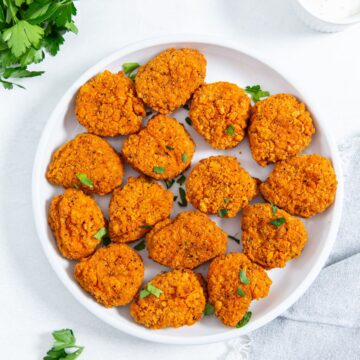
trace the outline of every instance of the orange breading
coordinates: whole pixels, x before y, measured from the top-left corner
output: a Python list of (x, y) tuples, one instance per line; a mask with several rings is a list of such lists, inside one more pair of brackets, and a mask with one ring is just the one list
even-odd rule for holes
[(258, 102), (253, 108), (248, 133), (253, 158), (262, 166), (279, 161), (284, 160), (289, 157), (296, 155), (309, 145), (315, 130), (310, 113), (306, 109), (304, 103), (300, 103), (294, 96), (287, 94), (278, 94)]
[(170, 179), (175, 177), (180, 174), (189, 167), (195, 150), (195, 144), (183, 126), (176, 119), (162, 115), (157, 115), (150, 119), (146, 127), (141, 130), (138, 134), (130, 135), (125, 141), (122, 148), (122, 154), (126, 161), (138, 171), (155, 179)]
[(260, 190), (264, 198), (293, 215), (297, 215), (306, 218), (313, 216), (324, 211), (333, 203), (337, 187), (337, 181), (335, 173), (330, 160), (322, 156), (315, 154), (310, 155), (301, 155), (288, 159), (277, 164), (267, 180), (260, 186)]
[(170, 48), (162, 52), (139, 69), (135, 79), (135, 86), (138, 97), (142, 99), (146, 105), (162, 114), (169, 114), (174, 110), (185, 104), (192, 94), (204, 81), (206, 73), (206, 59), (200, 52), (194, 49), (185, 48), (181, 49)]
[(136, 294), (140, 287), (144, 276), (144, 266), (140, 255), (126, 244), (112, 244), (112, 245), (98, 249), (93, 256), (84, 259), (75, 266), (74, 273), (75, 278), (83, 289), (95, 297), (96, 301), (106, 307), (121, 306), (130, 303)]
[(196, 322), (201, 319), (206, 303), (206, 299), (202, 284), (197, 274), (189, 270), (173, 270), (173, 271), (160, 274), (156, 276), (149, 282), (162, 292), (159, 298), (151, 294), (141, 300), (138, 295), (130, 307), (130, 312), (135, 321), (149, 328), (158, 329), (170, 327), (177, 328), (186, 325), (192, 325)]
[[(119, 156), (107, 141), (97, 136), (85, 133), (76, 136), (73, 140), (69, 141), (60, 147), (53, 155), (47, 170), (46, 176), (49, 182), (68, 188), (77, 186), (87, 193), (93, 193), (101, 195), (105, 195), (121, 184), (123, 173), (123, 166)], [(87, 178), (93, 182), (93, 186), (88, 186), (81, 183), (76, 174), (85, 174)]]
[(233, 217), (255, 197), (258, 193), (258, 181), (250, 176), (240, 165), (235, 157), (227, 156), (214, 156), (201, 160), (192, 170), (186, 181), (187, 199), (191, 202), (193, 206), (204, 213), (213, 214), (223, 217)]
[[(242, 222), (242, 241), (244, 254), (251, 260), (257, 263), (266, 269), (270, 269), (278, 267), (284, 267), (288, 261), (300, 255), (308, 239), (306, 229), (302, 221), (290, 215), (286, 212), (280, 209), (274, 208), (269, 204), (257, 204), (244, 207)], [(285, 218), (286, 222), (278, 227), (270, 223), (273, 219)]]
[(185, 268), (192, 269), (213, 258), (218, 255), (225, 253), (227, 244), (227, 234), (223, 231), (210, 219), (204, 214), (198, 211), (187, 211), (177, 215), (173, 220), (169, 219), (159, 223), (149, 232), (146, 238), (146, 243), (150, 258), (155, 261), (171, 268)]
[(77, 96), (75, 112), (79, 123), (85, 127), (89, 133), (101, 136), (110, 136), (131, 134), (139, 131), (142, 122), (142, 118), (146, 113), (142, 101), (136, 97), (133, 81), (127, 77), (121, 72), (115, 74), (105, 70), (90, 80), (80, 88)]
[[(228, 254), (219, 256), (212, 261), (209, 268), (207, 277), (209, 297), (210, 303), (214, 305), (216, 315), (225, 325), (234, 327), (243, 318), (249, 307), (252, 300), (262, 298), (267, 296), (272, 282), (263, 268), (251, 262), (244, 254), (238, 253), (230, 253)], [(245, 284), (240, 281), (240, 274), (241, 269), (250, 281), (250, 284)], [(239, 287), (243, 291), (244, 297), (238, 294)]]
[(195, 92), (192, 100), (189, 114), (194, 128), (213, 147), (219, 149), (228, 149), (236, 146), (242, 141), (245, 136), (245, 130), (250, 116), (251, 102), (249, 98), (241, 88), (234, 84), (226, 82), (218, 82), (210, 84), (206, 84), (202, 86)]
[(90, 255), (94, 252), (101, 239), (97, 239), (93, 236), (106, 225), (104, 217), (100, 208), (94, 199), (86, 195), (81, 190), (69, 189), (62, 195), (54, 197), (51, 202), (49, 210), (48, 222), (52, 230), (59, 249), (62, 255), (69, 259), (80, 259)]
[(130, 177), (127, 184), (122, 188), (115, 189), (112, 195), (109, 208), (109, 219), (110, 217), (109, 230), (111, 239), (116, 242), (125, 242), (137, 240), (145, 235), (153, 225), (169, 217), (172, 211), (173, 199), (173, 193), (164, 189), (162, 186), (144, 177), (137, 177), (139, 178)]

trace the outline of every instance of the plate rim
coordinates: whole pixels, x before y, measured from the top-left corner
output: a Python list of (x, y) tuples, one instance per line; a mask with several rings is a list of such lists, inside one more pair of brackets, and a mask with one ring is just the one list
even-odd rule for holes
[[(203, 35), (185, 34), (187, 35), (172, 35), (150, 38), (125, 45), (118, 50), (103, 58), (85, 71), (76, 79), (60, 99), (47, 120), (41, 134), (33, 164), (31, 189), (32, 193), (32, 208), (36, 231), (47, 259), (58, 277), (65, 287), (76, 299), (79, 303), (99, 319), (119, 330), (136, 337), (153, 342), (168, 344), (189, 345), (213, 343), (231, 339), (248, 333), (265, 325), (285, 311), (298, 300), (311, 285), (322, 269), (334, 244), (340, 223), (343, 203), (343, 177), (339, 152), (333, 137), (325, 125), (321, 112), (308, 97), (306, 92), (289, 74), (266, 57), (254, 50), (244, 46), (218, 37)], [(172, 335), (160, 334), (141, 327), (137, 328), (129, 328), (125, 322), (121, 328), (109, 317), (104, 318), (97, 310), (83, 301), (81, 297), (68, 286), (68, 280), (55, 262), (53, 250), (48, 243), (47, 237), (42, 233), (40, 219), (36, 215), (40, 205), (37, 200), (40, 189), (37, 185), (37, 180), (41, 174), (39, 174), (42, 155), (49, 134), (58, 117), (58, 113), (62, 110), (64, 103), (68, 103), (79, 86), (104, 67), (129, 53), (137, 51), (153, 46), (169, 46), (184, 43), (203, 44), (228, 48), (234, 51), (239, 52), (264, 64), (280, 75), (304, 98), (311, 111), (316, 114), (317, 122), (329, 145), (330, 156), (337, 176), (338, 186), (335, 200), (333, 204), (334, 211), (325, 245), (321, 250), (316, 263), (291, 295), (255, 323), (249, 323), (246, 327), (239, 329), (230, 329), (220, 334), (198, 336), (194, 338), (181, 336), (177, 337)]]

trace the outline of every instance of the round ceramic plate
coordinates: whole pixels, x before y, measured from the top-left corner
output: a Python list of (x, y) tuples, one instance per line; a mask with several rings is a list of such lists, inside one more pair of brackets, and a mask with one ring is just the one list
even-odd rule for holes
[[(43, 247), (52, 267), (66, 287), (81, 304), (102, 320), (127, 333), (152, 341), (179, 344), (196, 344), (220, 341), (244, 334), (264, 325), (283, 312), (297, 300), (310, 285), (324, 264), (333, 244), (338, 228), (341, 210), (343, 186), (339, 159), (336, 147), (326, 131), (326, 123), (318, 109), (312, 103), (284, 74), (270, 66), (268, 61), (260, 60), (259, 57), (232, 44), (202, 37), (189, 36), (185, 38), (171, 37), (141, 42), (127, 47), (106, 58), (87, 71), (74, 83), (62, 98), (53, 112), (43, 132), (38, 148), (33, 171), (33, 203), (36, 226)], [(186, 326), (178, 329), (149, 330), (135, 323), (130, 316), (128, 306), (109, 309), (104, 308), (78, 286), (72, 277), (74, 263), (67, 260), (60, 256), (47, 222), (48, 207), (52, 197), (63, 192), (63, 188), (52, 186), (45, 178), (45, 173), (53, 152), (65, 142), (74, 138), (76, 134), (86, 131), (76, 121), (74, 110), (74, 102), (78, 88), (93, 76), (105, 69), (115, 72), (120, 71), (124, 62), (138, 62), (142, 64), (169, 47), (187, 47), (196, 48), (208, 58), (206, 82), (229, 81), (237, 84), (241, 87), (257, 84), (272, 94), (281, 93), (291, 93), (306, 103), (315, 121), (316, 133), (305, 153), (318, 153), (331, 159), (338, 177), (339, 184), (335, 202), (326, 212), (304, 221), (310, 238), (300, 257), (288, 263), (284, 269), (275, 269), (268, 272), (273, 282), (268, 298), (252, 302), (251, 309), (253, 316), (247, 326), (240, 329), (226, 327), (214, 316), (207, 316), (191, 327)], [(213, 150), (185, 121), (188, 112), (182, 108), (171, 114), (185, 125), (197, 145), (192, 165), (196, 164), (200, 159), (219, 154), (236, 156), (242, 165), (255, 177), (265, 180), (273, 166), (262, 168), (252, 159), (247, 139), (234, 149), (225, 151)], [(225, 232), (241, 239), (241, 212), (237, 217), (230, 219), (221, 219), (212, 217)], [(148, 259), (148, 253), (144, 250), (140, 252), (146, 266), (145, 281), (149, 280), (156, 274), (167, 269)], [(123, 137), (108, 139), (118, 152), (122, 148)], [(110, 196), (96, 198), (106, 214)], [(241, 245), (228, 239), (228, 251), (241, 251)], [(174, 203), (173, 216), (182, 211), (193, 209), (191, 205), (183, 209)], [(137, 174), (130, 167), (126, 166), (124, 183), (128, 176)], [(206, 275), (208, 263), (197, 269)], [(177, 195), (178, 189), (175, 185), (170, 189)], [(259, 196), (253, 202), (263, 201)], [(137, 242), (129, 244), (134, 246)]]

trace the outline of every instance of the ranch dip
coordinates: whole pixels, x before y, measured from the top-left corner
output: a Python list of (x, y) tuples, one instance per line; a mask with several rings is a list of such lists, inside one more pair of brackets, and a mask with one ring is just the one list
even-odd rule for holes
[(313, 14), (321, 18), (331, 20), (343, 20), (350, 17), (355, 15), (360, 14), (360, 0), (302, 0), (303, 5)]

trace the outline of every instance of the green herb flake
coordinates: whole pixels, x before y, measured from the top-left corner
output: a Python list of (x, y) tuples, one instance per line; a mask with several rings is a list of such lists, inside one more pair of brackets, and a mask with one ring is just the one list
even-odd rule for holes
[(123, 69), (125, 74), (128, 76), (135, 70), (140, 66), (140, 64), (135, 62), (129, 62), (122, 64), (122, 66)]
[(166, 145), (166, 149), (170, 150), (174, 150), (174, 147)]
[(145, 241), (143, 238), (138, 244), (134, 246), (134, 249), (138, 251), (140, 251), (144, 249), (145, 249), (146, 245), (145, 246)]
[(239, 287), (237, 290), (237, 294), (242, 297), (246, 296), (245, 295), (245, 293), (242, 288)]
[(87, 175), (83, 173), (77, 173), (76, 176), (83, 185), (90, 188), (93, 188), (93, 181), (87, 177)]
[(163, 292), (163, 291), (159, 289), (153, 285), (149, 282), (143, 290), (141, 290), (139, 295), (140, 299), (142, 299), (150, 295), (154, 295), (155, 297), (159, 298)]
[(152, 115), (153, 112), (151, 111), (147, 111), (146, 114), (146, 116), (148, 116)]
[(175, 195), (173, 198), (174, 203), (177, 199), (179, 197)]
[(164, 180), (164, 182), (166, 186), (167, 189), (170, 189), (174, 183), (176, 181), (173, 179), (171, 180)]
[(247, 86), (245, 89), (246, 92), (251, 95), (252, 100), (256, 103), (257, 102), (261, 100), (261, 98), (267, 97), (271, 95), (270, 94), (268, 91), (264, 91), (262, 90), (260, 85), (255, 85), (253, 86)]
[(183, 153), (181, 157), (183, 163), (186, 163), (188, 159), (188, 155), (185, 153)]
[(183, 109), (188, 110), (190, 109), (189, 104), (185, 103), (183, 106)]
[(223, 208), (218, 211), (218, 216), (222, 218), (224, 218), (227, 214), (228, 213), (226, 208)]
[(132, 81), (136, 81), (135, 80), (137, 73), (132, 73), (134, 74), (130, 74), (129, 77)]
[(277, 218), (270, 221), (269, 223), (277, 227), (278, 228), (286, 222), (286, 219), (282, 217), (283, 218)]
[(276, 215), (277, 211), (278, 208), (271, 202), (270, 203), (272, 212), (274, 216)]
[(236, 328), (240, 328), (245, 326), (246, 325), (247, 325), (251, 318), (252, 314), (252, 312), (248, 311), (244, 316), (238, 323), (236, 326)]
[(180, 200), (182, 201), (178, 201), (178, 205), (182, 207), (186, 207), (188, 204), (186, 197), (186, 193), (184, 189), (180, 187), (179, 188), (179, 192)]
[(106, 227), (103, 227), (98, 230), (98, 231), (94, 236), (95, 239), (100, 240), (107, 234), (107, 230)]
[(165, 171), (165, 167), (159, 166), (154, 166), (153, 168), (153, 172), (157, 174), (163, 174)]
[(192, 121), (190, 117), (186, 117), (185, 119), (186, 123), (190, 126), (192, 126)]
[(213, 305), (209, 303), (206, 303), (205, 307), (204, 312), (203, 311), (204, 316), (209, 316), (214, 314), (215, 310)]
[(175, 181), (181, 186), (185, 183), (186, 179), (186, 178), (183, 174)]
[(153, 225), (141, 225), (143, 226), (139, 226), (139, 228), (144, 229), (152, 229), (153, 227)]
[(246, 272), (245, 270), (241, 269), (240, 272), (240, 282), (243, 284), (249, 285), (251, 282), (249, 278), (247, 277)]
[(223, 199), (224, 203), (229, 203), (230, 201), (230, 199), (226, 197)]
[(148, 290), (144, 289), (140, 291), (139, 298), (141, 299), (145, 298), (150, 295), (150, 292)]
[(233, 124), (229, 125), (227, 129), (226, 128), (225, 133), (231, 135), (235, 135), (235, 129), (233, 125), (231, 125)]
[(102, 244), (103, 246), (107, 246), (110, 245), (111, 241), (110, 237), (107, 235), (105, 235), (102, 239)]
[(228, 234), (228, 238), (234, 241), (239, 244), (240, 244), (240, 240), (237, 238), (233, 236), (229, 235)]

